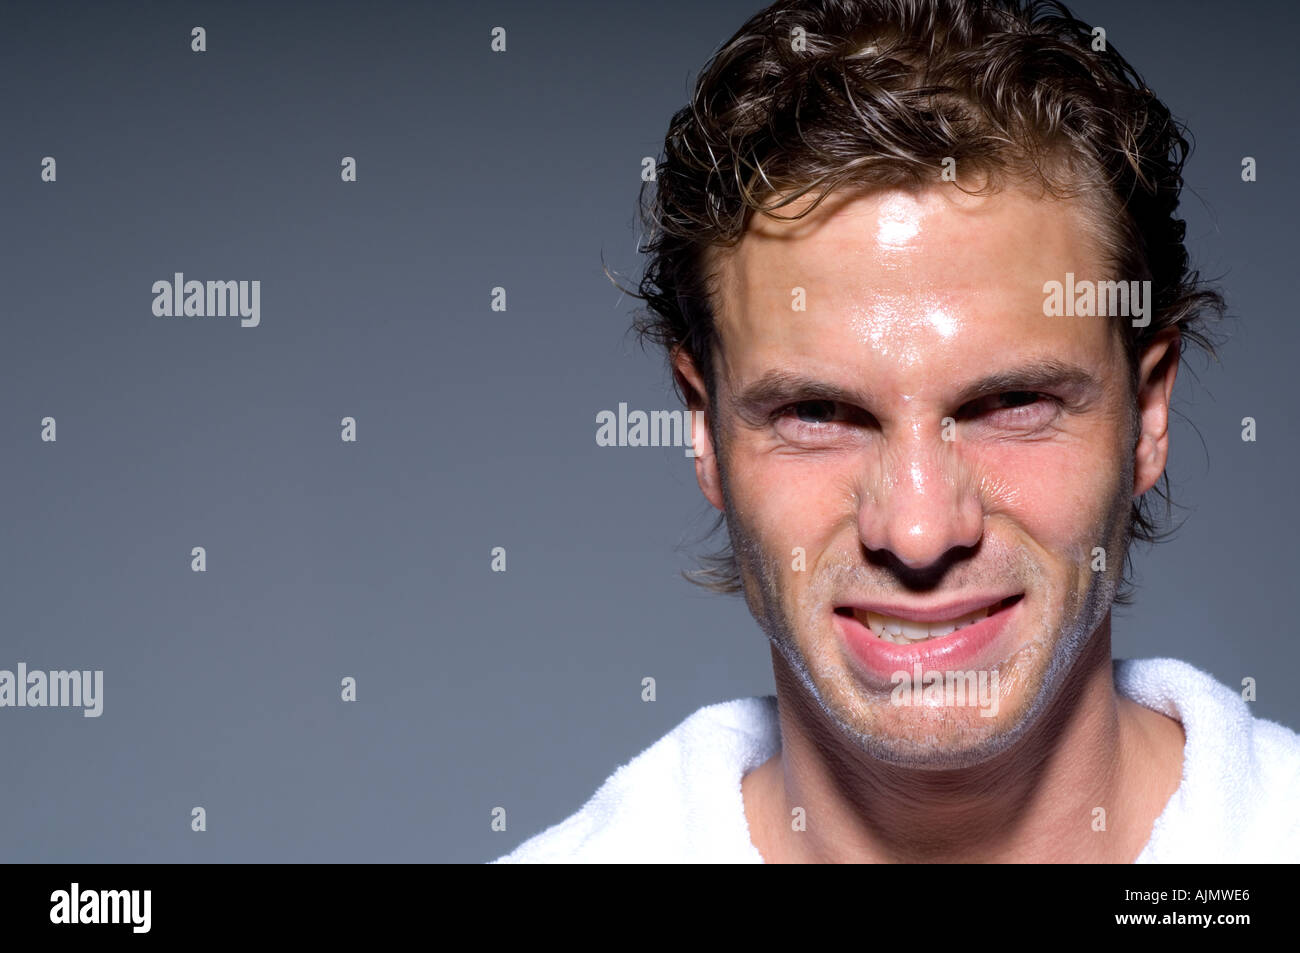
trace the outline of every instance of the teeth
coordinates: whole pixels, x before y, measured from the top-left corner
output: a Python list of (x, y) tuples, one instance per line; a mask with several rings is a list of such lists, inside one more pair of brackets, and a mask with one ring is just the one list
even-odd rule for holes
[(990, 615), (990, 607), (984, 607), (958, 619), (941, 622), (929, 623), (895, 619), (874, 613), (855, 610), (854, 616), (881, 639), (896, 644), (905, 645), (946, 636), (957, 630), (980, 621)]
[(930, 633), (928, 626), (924, 623), (920, 623), (903, 621), (901, 623), (901, 633), (908, 641), (920, 641), (930, 638)]

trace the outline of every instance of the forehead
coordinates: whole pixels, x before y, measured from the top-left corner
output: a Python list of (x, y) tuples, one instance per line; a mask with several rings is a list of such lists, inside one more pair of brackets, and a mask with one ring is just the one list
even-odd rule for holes
[[(1044, 317), (1045, 282), (1065, 280), (1066, 272), (1095, 279), (1102, 277), (1101, 264), (1084, 227), (1085, 215), (1077, 200), (1060, 200), (1011, 188), (979, 197), (949, 188), (833, 195), (802, 219), (782, 223), (756, 214), (740, 243), (716, 255), (716, 309), (721, 357), (728, 375), (759, 373), (772, 364), (841, 365), (867, 355), (888, 359), (895, 368), (964, 364), (974, 355), (1015, 354), (1045, 356), (1105, 345), (1111, 336), (1105, 318)], [(807, 197), (777, 212), (790, 217), (812, 204)]]

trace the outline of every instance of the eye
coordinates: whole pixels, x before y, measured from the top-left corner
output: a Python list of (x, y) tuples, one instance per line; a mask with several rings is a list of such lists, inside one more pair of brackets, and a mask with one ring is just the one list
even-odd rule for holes
[(1011, 391), (988, 396), (972, 402), (963, 408), (963, 416), (982, 417), (993, 423), (1017, 427), (1034, 426), (1046, 424), (1054, 417), (1060, 405), (1059, 401), (1050, 395), (1037, 392), (1023, 391)]
[(840, 408), (838, 404), (829, 400), (808, 400), (789, 405), (785, 410), (793, 414), (800, 422), (812, 424), (822, 424), (829, 423), (835, 420)]
[(1028, 405), (1043, 399), (1043, 395), (1037, 393), (1025, 391), (1009, 392), (997, 395), (994, 399), (1001, 407), (1019, 407)]
[(830, 399), (811, 398), (786, 404), (772, 411), (771, 418), (775, 433), (787, 444), (793, 447), (814, 448), (831, 448), (859, 439), (865, 427), (869, 427), (872, 421), (871, 416), (859, 408)]

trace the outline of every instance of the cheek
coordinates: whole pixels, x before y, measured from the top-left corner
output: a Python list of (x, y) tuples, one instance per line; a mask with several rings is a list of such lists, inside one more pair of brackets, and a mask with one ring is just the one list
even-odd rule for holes
[(1122, 494), (1123, 478), (1112, 450), (1099, 451), (1097, 442), (1072, 440), (1047, 443), (981, 448), (976, 464), (985, 510), (989, 515), (1003, 515), (1017, 524), (1030, 539), (1043, 549), (1076, 563), (1088, 562), (1093, 547), (1107, 544), (1117, 503)]
[(771, 554), (789, 563), (794, 547), (803, 547), (810, 568), (842, 526), (853, 524), (856, 495), (853, 468), (849, 460), (826, 456), (815, 458), (765, 453), (746, 454), (742, 447), (728, 465), (728, 491), (735, 513)]

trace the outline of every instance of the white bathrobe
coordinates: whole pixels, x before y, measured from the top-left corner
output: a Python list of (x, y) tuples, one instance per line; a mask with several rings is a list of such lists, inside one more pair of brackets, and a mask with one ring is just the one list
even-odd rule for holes
[[(763, 863), (750, 839), (740, 787), (742, 777), (780, 750), (780, 733), (774, 696), (741, 699), (703, 707), (612, 775), (577, 813), (531, 838), (495, 863), (546, 862), (670, 862)], [(1114, 660), (1116, 690), (1140, 704), (1181, 721), (1186, 737), (1181, 783), (1154, 824), (1151, 837), (1136, 861), (1142, 863), (1230, 862), (1300, 862), (1300, 735), (1274, 722), (1254, 717), (1240, 694), (1183, 661), (1164, 659)]]

